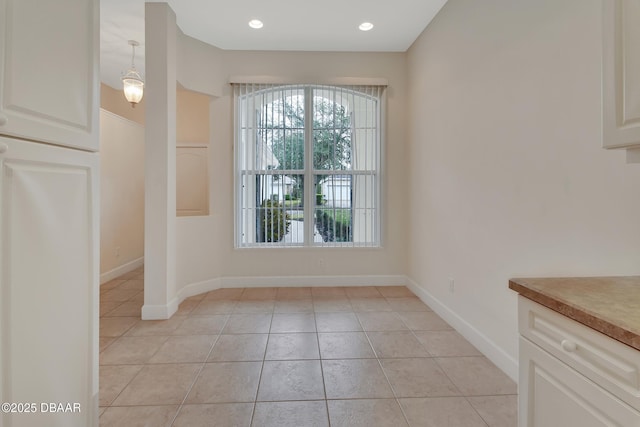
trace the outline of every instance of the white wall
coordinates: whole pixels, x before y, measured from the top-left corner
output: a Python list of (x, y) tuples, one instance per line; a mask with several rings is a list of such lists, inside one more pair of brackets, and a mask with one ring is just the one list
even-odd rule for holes
[[(508, 289), (508, 279), (515, 276), (623, 275), (640, 273), (640, 165), (625, 164), (625, 153), (601, 149), (601, 0), (486, 0), (450, 0), (408, 52), (409, 92), (409, 191), (409, 275), (467, 335), (472, 335), (512, 376), (516, 376), (517, 339), (516, 294)], [(455, 279), (455, 293), (449, 293), (449, 278)]]
[[(406, 161), (405, 143), (406, 68), (404, 54), (358, 53), (248, 52), (224, 51), (180, 34), (178, 54), (178, 79), (180, 84), (188, 89), (214, 95), (210, 107), (211, 123), (210, 168), (211, 208), (209, 217), (179, 218), (177, 226), (178, 255), (177, 266), (179, 287), (225, 277), (228, 283), (236, 278), (250, 277), (241, 283), (268, 283), (269, 278), (301, 276), (314, 277), (371, 275), (400, 277), (406, 272), (406, 220), (407, 202), (405, 165)], [(294, 81), (300, 80), (322, 82), (338, 77), (383, 77), (389, 80), (386, 155), (384, 177), (385, 199), (383, 205), (384, 231), (382, 249), (328, 249), (324, 248), (272, 249), (234, 249), (233, 229), (233, 127), (231, 87), (228, 83), (231, 76), (272, 76)]]
[(101, 108), (100, 114), (101, 180), (101, 219), (100, 264), (101, 284), (141, 265), (144, 252), (144, 127)]

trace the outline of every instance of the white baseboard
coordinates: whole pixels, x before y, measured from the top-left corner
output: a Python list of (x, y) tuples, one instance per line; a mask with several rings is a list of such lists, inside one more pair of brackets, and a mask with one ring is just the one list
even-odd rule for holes
[(134, 270), (144, 265), (144, 256), (135, 260), (126, 263), (100, 275), (100, 284), (103, 284), (122, 275)]
[(165, 305), (151, 305), (145, 304), (142, 308), (142, 320), (165, 320), (170, 318), (178, 310), (178, 306), (180, 302), (176, 296), (169, 304)]
[(518, 362), (499, 347), (484, 334), (456, 313), (411, 279), (407, 277), (407, 285), (419, 298), (463, 336), (516, 383), (518, 382)]
[(278, 276), (266, 277), (262, 276), (244, 277), (223, 277), (197, 282), (184, 286), (170, 303), (166, 305), (144, 305), (142, 309), (142, 319), (150, 320), (168, 319), (176, 312), (180, 303), (189, 297), (225, 287), (229, 288), (252, 287), (283, 287), (332, 286), (401, 286), (406, 285), (406, 275), (364, 275), (354, 276)]
[(406, 276), (402, 275), (351, 275), (347, 276), (274, 276), (266, 277), (262, 276), (244, 277), (221, 277), (219, 287), (239, 288), (237, 287), (305, 287), (309, 286), (320, 287), (345, 286), (401, 286), (406, 285)]

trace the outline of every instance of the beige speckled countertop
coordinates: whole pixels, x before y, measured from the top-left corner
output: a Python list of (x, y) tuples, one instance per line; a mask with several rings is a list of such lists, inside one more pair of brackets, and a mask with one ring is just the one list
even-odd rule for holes
[(640, 350), (640, 276), (626, 276), (624, 277), (523, 278), (517, 278), (509, 280), (509, 288), (530, 299), (621, 342)]

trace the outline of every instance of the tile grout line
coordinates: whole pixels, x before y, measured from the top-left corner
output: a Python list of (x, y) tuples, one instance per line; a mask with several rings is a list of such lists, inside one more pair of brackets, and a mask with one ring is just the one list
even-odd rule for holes
[[(193, 389), (206, 365), (208, 359), (215, 345), (220, 338), (222, 331), (226, 325), (229, 320), (230, 316), (228, 314), (226, 319), (210, 348), (200, 367), (187, 391), (184, 396), (181, 403), (178, 406), (177, 410), (172, 419), (169, 425), (173, 426), (185, 403), (187, 398)], [(186, 315), (188, 319), (190, 313)]]
[(407, 426), (411, 426), (410, 425), (408, 418), (401, 404), (397, 395), (396, 391), (390, 381), (386, 372), (383, 367), (379, 357), (373, 345), (367, 332), (361, 322), (359, 318), (356, 313), (356, 317), (360, 323), (366, 338), (375, 356), (375, 359), (378, 363), (378, 365), (383, 374), (392, 392), (394, 399), (396, 403), (400, 409)]
[[(266, 356), (267, 351), (270, 340), (271, 330), (273, 322), (273, 314), (272, 312), (269, 324), (269, 328), (267, 332), (267, 343), (266, 343), (262, 359), (261, 367), (256, 389), (255, 396), (253, 403), (253, 407), (250, 421), (249, 426), (252, 426), (254, 421), (255, 413), (257, 406), (257, 401), (259, 393), (262, 380), (262, 376), (264, 371), (264, 367)], [(245, 287), (242, 292), (244, 292)]]

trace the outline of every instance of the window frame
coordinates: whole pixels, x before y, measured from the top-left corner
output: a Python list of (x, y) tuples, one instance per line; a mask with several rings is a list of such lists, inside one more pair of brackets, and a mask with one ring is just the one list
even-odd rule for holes
[[(247, 90), (233, 91), (234, 119), (234, 241), (236, 249), (257, 248), (381, 248), (383, 241), (383, 205), (385, 145), (386, 127), (386, 85), (335, 85), (313, 84), (242, 84)], [(280, 91), (286, 98), (286, 90), (303, 90), (304, 120), (304, 169), (242, 169), (242, 164), (246, 159), (243, 149), (247, 142), (243, 142), (240, 134), (243, 130), (240, 123), (248, 109), (242, 108), (245, 102), (254, 102), (255, 95)], [(372, 114), (374, 124), (363, 128), (373, 130), (374, 138), (375, 160), (373, 169), (315, 169), (314, 160), (314, 115), (316, 111), (314, 105), (315, 91), (339, 91), (342, 96), (350, 96), (373, 100), (374, 106)], [(243, 177), (259, 175), (272, 176), (301, 175), (304, 177), (303, 202), (304, 227), (303, 242), (259, 242), (244, 238), (242, 233), (252, 229), (243, 223), (243, 210), (248, 208), (243, 204)], [(343, 242), (314, 242), (316, 205), (316, 189), (314, 185), (314, 176), (349, 176), (351, 193), (357, 176), (370, 176), (373, 184), (366, 194), (374, 199), (372, 208), (363, 208), (373, 215), (369, 233), (374, 236), (370, 240), (358, 242), (353, 241)], [(266, 128), (255, 123), (252, 128), (256, 136)], [(331, 100), (334, 104), (343, 105), (338, 103), (335, 94)], [(375, 88), (375, 92), (368, 93), (369, 88)], [(352, 227), (356, 219), (352, 215)], [(254, 225), (253, 233), (258, 234)], [(355, 136), (352, 131), (352, 144)], [(252, 208), (257, 211), (257, 204)], [(268, 104), (262, 102), (261, 107)], [(354, 130), (353, 119), (351, 125)]]

